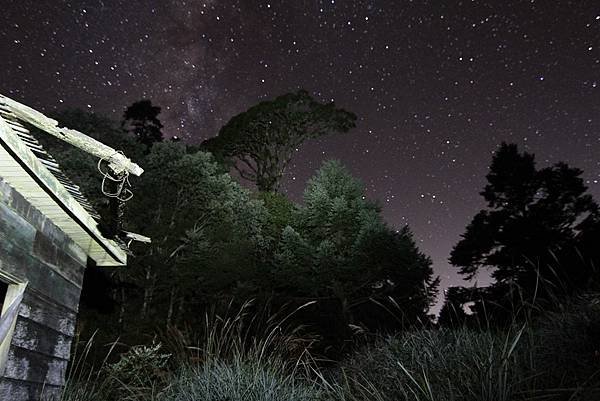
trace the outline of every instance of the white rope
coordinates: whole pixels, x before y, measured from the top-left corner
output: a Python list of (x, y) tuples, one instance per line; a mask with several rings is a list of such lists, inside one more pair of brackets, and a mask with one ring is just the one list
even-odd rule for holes
[[(98, 162), (97, 169), (103, 176), (101, 187), (101, 190), (104, 195), (110, 198), (115, 198), (122, 202), (127, 202), (133, 197), (133, 193), (128, 188), (132, 186), (129, 181), (129, 172), (126, 170), (118, 174), (118, 178), (114, 178), (107, 168), (106, 172), (102, 168), (102, 163), (103, 161), (108, 163), (107, 158), (101, 158)], [(106, 181), (107, 179), (118, 184), (115, 192), (111, 192), (105, 189)], [(115, 151), (108, 159), (112, 158), (116, 154), (124, 154), (120, 151)]]

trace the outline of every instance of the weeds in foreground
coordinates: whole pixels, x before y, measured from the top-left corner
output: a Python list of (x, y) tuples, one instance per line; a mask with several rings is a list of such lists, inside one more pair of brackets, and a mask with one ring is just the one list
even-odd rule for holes
[[(287, 323), (293, 314), (312, 303), (307, 303), (287, 314), (249, 313), (252, 303), (247, 301), (238, 311), (221, 316), (214, 314), (205, 316), (205, 327), (198, 332), (191, 334), (172, 329), (162, 335), (166, 348), (160, 343), (149, 346), (133, 346), (114, 363), (106, 363), (116, 343), (110, 349), (109, 354), (97, 368), (85, 362), (93, 342), (93, 338), (84, 345), (82, 354), (74, 359), (61, 401), (141, 401), (195, 399), (234, 400), (277, 400), (281, 399), (298, 400), (316, 400), (318, 392), (315, 383), (305, 380), (307, 373), (313, 370), (314, 363), (308, 351), (312, 338), (299, 336), (303, 327), (289, 327)], [(166, 370), (169, 358), (174, 359), (171, 371)], [(180, 398), (185, 394), (192, 398)], [(255, 394), (250, 398), (245, 398), (249, 394)]]
[[(77, 373), (70, 376), (63, 401), (129, 400), (134, 401), (223, 401), (444, 401), (579, 400), (592, 401), (600, 399), (600, 304), (583, 299), (563, 307), (562, 311), (546, 314), (543, 320), (513, 326), (507, 330), (475, 329), (463, 328), (413, 331), (394, 336), (382, 337), (371, 345), (367, 345), (333, 369), (319, 368), (306, 348), (311, 342), (299, 336), (300, 328), (285, 327), (286, 315), (277, 318), (246, 315), (249, 304), (228, 317), (208, 316), (202, 333), (191, 343), (189, 334), (174, 332), (164, 337), (170, 339), (163, 349), (158, 345), (142, 348), (133, 348), (114, 364), (107, 364), (105, 359), (99, 369), (85, 370), (83, 362), (91, 344), (87, 344), (78, 358), (74, 359), (72, 371)], [(172, 369), (168, 372), (164, 348), (172, 357)]]
[(382, 339), (372, 346), (367, 347), (348, 361), (344, 369), (344, 374), (348, 392), (359, 395), (360, 399), (401, 400), (449, 401), (453, 400), (502, 401), (513, 400), (518, 389), (516, 385), (524, 375), (515, 352), (522, 336), (524, 327), (502, 335), (488, 332), (476, 332), (465, 329), (447, 330), (423, 330), (404, 334), (403, 336)]

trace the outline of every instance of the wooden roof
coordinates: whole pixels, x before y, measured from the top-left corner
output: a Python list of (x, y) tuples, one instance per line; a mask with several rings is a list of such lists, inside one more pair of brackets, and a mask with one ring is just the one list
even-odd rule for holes
[[(40, 144), (28, 131), (23, 122), (32, 124), (45, 131), (44, 123), (55, 121), (37, 113), (31, 113), (32, 117), (19, 112), (22, 105), (0, 94), (0, 176), (27, 199), (30, 203), (46, 216), (86, 252), (89, 257), (95, 261), (98, 266), (121, 266), (126, 264), (127, 259), (124, 249), (114, 241), (104, 237), (97, 228), (99, 216), (80, 191), (78, 186), (69, 180), (62, 172), (56, 160), (44, 150)], [(92, 141), (93, 140), (76, 131), (64, 129), (67, 131), (74, 132)]]

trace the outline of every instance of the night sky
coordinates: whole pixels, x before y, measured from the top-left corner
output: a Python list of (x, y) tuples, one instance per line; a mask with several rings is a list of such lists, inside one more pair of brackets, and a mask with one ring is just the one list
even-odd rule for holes
[(0, 92), (46, 112), (75, 106), (120, 119), (126, 105), (145, 97), (162, 107), (166, 138), (176, 135), (193, 144), (214, 135), (228, 119), (260, 101), (303, 88), (322, 101), (330, 101), (358, 115), (357, 127), (347, 134), (328, 137), (303, 145), (287, 172), (283, 190), (298, 201), (306, 181), (325, 159), (339, 159), (366, 184), (369, 197), (380, 201), (387, 221), (397, 228), (409, 223), (422, 250), (431, 256), (445, 286), (461, 282), (447, 262), (450, 251), (472, 216), (484, 205), (479, 195), (494, 150), (502, 141), (514, 142), (536, 155), (539, 167), (562, 160), (583, 170), (591, 193), (600, 200), (600, 1), (516, 1), (510, 0), (416, 1), (306, 1), (96, 0), (92, 1), (0, 0)]

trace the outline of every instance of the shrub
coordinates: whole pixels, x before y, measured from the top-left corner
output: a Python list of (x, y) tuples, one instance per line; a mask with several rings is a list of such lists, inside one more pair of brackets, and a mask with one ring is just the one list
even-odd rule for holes
[(70, 367), (65, 386), (60, 401), (148, 401), (152, 399), (154, 394), (166, 386), (168, 376), (167, 363), (170, 358), (169, 354), (160, 353), (161, 344), (141, 345), (131, 347), (128, 352), (122, 354), (117, 362), (108, 365), (107, 360), (111, 355), (117, 342), (113, 344), (100, 367), (96, 367), (87, 360), (93, 340), (93, 336), (86, 344), (81, 355), (76, 355)]
[(124, 400), (137, 400), (155, 392), (166, 384), (166, 378), (168, 374), (167, 363), (171, 354), (164, 354), (159, 352), (162, 346), (160, 343), (149, 346), (143, 345), (132, 346), (130, 350), (121, 356), (118, 362), (106, 366), (107, 381), (112, 382), (110, 394), (113, 394), (115, 399)]

